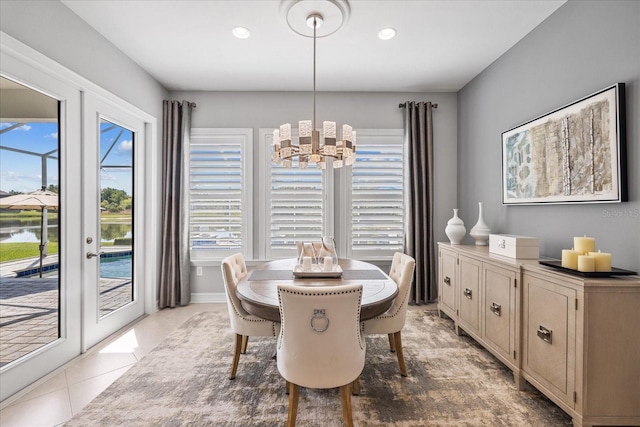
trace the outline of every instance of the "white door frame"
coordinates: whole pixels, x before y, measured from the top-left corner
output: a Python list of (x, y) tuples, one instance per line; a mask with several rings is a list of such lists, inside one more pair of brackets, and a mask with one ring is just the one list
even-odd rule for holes
[[(154, 208), (160, 206), (160, 191), (159, 174), (161, 158), (157, 130), (157, 118), (128, 103), (0, 30), (0, 74), (62, 101), (60, 125), (61, 172), (60, 183), (66, 190), (61, 195), (61, 207), (78, 205), (81, 195), (81, 149), (82, 139), (81, 122), (82, 118), (81, 101), (81, 92), (90, 92), (117, 104), (144, 121), (145, 133), (145, 155), (144, 169), (138, 170), (147, 193), (138, 201), (148, 207), (148, 217), (143, 220), (144, 250), (137, 254), (144, 279), (140, 279), (140, 286), (144, 286), (144, 313), (149, 314), (157, 311), (157, 293), (160, 221), (159, 210)], [(30, 384), (36, 384), (81, 353), (81, 342), (82, 266), (84, 262), (81, 209), (66, 209), (60, 219), (62, 264), (61, 291), (64, 296), (61, 302), (61, 338), (13, 363), (0, 368), (0, 401), (4, 401)]]

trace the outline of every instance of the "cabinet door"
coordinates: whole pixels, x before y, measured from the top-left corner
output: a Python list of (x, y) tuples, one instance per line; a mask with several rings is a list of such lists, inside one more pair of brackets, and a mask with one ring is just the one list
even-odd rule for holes
[(524, 306), (523, 327), (524, 352), (523, 357), (523, 370), (568, 405), (574, 408), (573, 395), (575, 385), (576, 338), (575, 334), (576, 316), (575, 304), (576, 296), (575, 290), (529, 274), (524, 274), (523, 299)]
[(483, 296), (484, 306), (482, 311), (483, 315), (483, 337), (491, 347), (508, 360), (515, 362), (516, 336), (516, 272), (485, 263), (483, 271), (484, 277)]
[(462, 327), (468, 332), (480, 334), (480, 286), (482, 266), (482, 262), (465, 256), (459, 255), (458, 283), (459, 321)]
[(441, 250), (440, 253), (440, 277), (439, 281), (440, 303), (450, 310), (450, 315), (455, 315), (456, 311), (456, 296), (455, 289), (457, 257), (457, 254), (451, 251)]

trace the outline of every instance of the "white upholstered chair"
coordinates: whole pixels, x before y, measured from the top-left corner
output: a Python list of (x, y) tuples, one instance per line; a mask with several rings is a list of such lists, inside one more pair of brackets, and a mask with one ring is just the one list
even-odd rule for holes
[(329, 388), (340, 387), (344, 422), (345, 426), (352, 426), (351, 395), (351, 383), (357, 388), (357, 381), (364, 367), (366, 343), (360, 332), (360, 313), (362, 297), (362, 284), (352, 285), (308, 287), (289, 285), (279, 285), (278, 289), (281, 319), (281, 326), (277, 348), (277, 364), (279, 372), (287, 382), (289, 393), (289, 405), (287, 426), (294, 426), (297, 414), (299, 387), (314, 388)]
[(410, 296), (410, 287), (413, 280), (413, 276), (415, 268), (415, 260), (410, 256), (396, 251), (393, 258), (389, 274), (391, 279), (395, 281), (398, 286), (398, 294), (389, 310), (379, 316), (363, 322), (363, 332), (365, 335), (380, 334), (387, 334), (391, 350), (396, 352), (401, 374), (406, 377), (408, 375), (403, 354), (401, 338), (401, 331), (405, 322), (408, 303)]
[(225, 286), (225, 290), (230, 321), (232, 331), (236, 334), (232, 366), (229, 378), (234, 379), (237, 371), (240, 355), (246, 353), (246, 350), (249, 336), (277, 336), (278, 332), (279, 326), (276, 322), (266, 320), (250, 314), (244, 310), (236, 294), (236, 287), (239, 281), (243, 279), (247, 274), (247, 270), (244, 258), (242, 254), (238, 253), (227, 257), (221, 262), (221, 268)]

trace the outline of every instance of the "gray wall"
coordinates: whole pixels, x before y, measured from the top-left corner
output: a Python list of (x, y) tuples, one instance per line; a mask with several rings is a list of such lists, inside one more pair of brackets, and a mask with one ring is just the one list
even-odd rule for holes
[[(456, 179), (457, 101), (455, 93), (330, 93), (317, 93), (317, 121), (330, 120), (351, 125), (355, 128), (378, 129), (401, 129), (403, 125), (403, 116), (398, 104), (408, 101), (430, 101), (438, 104), (438, 109), (434, 110), (434, 125), (436, 190), (435, 195), (436, 203), (435, 226), (439, 233), (438, 240), (445, 240), (444, 228), (456, 201)], [(171, 99), (197, 102), (197, 108), (193, 111), (192, 127), (241, 127), (254, 129), (254, 153), (258, 153), (258, 128), (274, 128), (283, 123), (295, 123), (299, 120), (313, 118), (313, 100), (311, 92), (170, 92)], [(218, 264), (203, 264), (203, 277), (192, 274), (192, 291), (197, 294), (223, 291)], [(253, 161), (269, 161), (255, 156)], [(254, 179), (257, 186), (257, 174)], [(253, 203), (258, 206), (257, 199)]]
[(11, 36), (80, 75), (157, 118), (160, 126), (162, 114), (162, 99), (168, 94), (163, 87), (145, 71), (65, 6), (57, 0), (33, 1), (26, 0), (16, 1), (1, 0), (0, 5), (0, 29)]
[[(485, 220), (494, 232), (535, 236), (540, 238), (542, 255), (560, 259), (562, 248), (571, 248), (574, 236), (590, 235), (596, 238), (597, 248), (613, 254), (613, 266), (640, 271), (640, 111), (640, 1), (569, 1), (504, 55), (458, 92), (458, 202), (461, 216), (470, 229), (477, 221), (477, 201), (483, 202)], [(527, 121), (609, 86), (616, 82), (626, 82), (627, 149), (629, 202), (613, 204), (506, 206), (501, 205), (501, 133)]]

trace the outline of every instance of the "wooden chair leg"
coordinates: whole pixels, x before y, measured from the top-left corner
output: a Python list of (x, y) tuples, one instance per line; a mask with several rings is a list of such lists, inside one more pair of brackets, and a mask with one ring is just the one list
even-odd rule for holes
[(341, 387), (341, 397), (343, 414), (344, 424), (347, 427), (353, 427), (352, 410), (351, 405), (351, 401), (350, 394), (351, 396), (350, 387), (350, 383)]
[(290, 394), (290, 390), (291, 384), (289, 381), (286, 381), (286, 395), (289, 395)]
[(248, 343), (248, 336), (243, 336), (242, 341), (241, 355), (242, 354), (246, 354), (247, 347)]
[(352, 394), (355, 395), (359, 395), (359, 377), (353, 381), (351, 385), (352, 389)]
[(235, 378), (240, 356), (243, 336), (239, 334), (236, 334), (235, 340), (233, 360), (232, 363), (231, 372), (229, 378), (231, 381)]
[(289, 399), (289, 407), (288, 412), (287, 427), (294, 427), (296, 422), (298, 404), (299, 396), (299, 386), (293, 383), (289, 383), (290, 384)]
[(395, 352), (396, 350), (395, 348), (394, 335), (395, 334), (392, 333), (388, 334), (388, 335), (390, 350), (391, 352)]
[(394, 334), (393, 333), (394, 337), (396, 352), (402, 376), (407, 377), (408, 375), (403, 354), (401, 338), (401, 331), (399, 331)]

